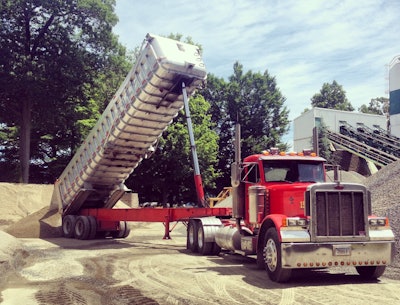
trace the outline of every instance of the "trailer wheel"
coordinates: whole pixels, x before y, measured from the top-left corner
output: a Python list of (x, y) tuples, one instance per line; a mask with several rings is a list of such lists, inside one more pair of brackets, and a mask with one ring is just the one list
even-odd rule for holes
[(88, 239), (89, 236), (91, 232), (91, 229), (89, 219), (87, 216), (78, 216), (75, 226), (75, 236), (77, 239), (84, 240)]
[(113, 238), (125, 238), (129, 235), (130, 231), (130, 230), (126, 222), (124, 221), (120, 221), (119, 223), (119, 227), (120, 229), (111, 233)]
[(90, 226), (90, 232), (88, 236), (88, 239), (95, 239), (97, 231), (97, 221), (95, 217), (93, 216), (88, 216), (88, 218)]
[(187, 231), (187, 249), (191, 250), (191, 252), (196, 253), (198, 252), (198, 236), (197, 221), (192, 219), (190, 220), (189, 221)]
[(291, 275), (291, 269), (286, 269), (282, 268), (281, 244), (278, 237), (278, 234), (275, 228), (271, 228), (267, 230), (265, 237), (264, 242), (263, 256), (265, 264), (265, 268), (271, 280), (277, 282), (284, 282), (288, 281)]
[(76, 220), (76, 216), (74, 215), (67, 215), (63, 217), (62, 222), (62, 230), (63, 236), (67, 238), (71, 238), (74, 236), (74, 232)]
[(355, 268), (360, 276), (361, 277), (366, 280), (371, 280), (376, 279), (383, 275), (384, 271), (385, 273), (386, 266), (360, 266)]
[(129, 236), (130, 232), (130, 229), (127, 222), (125, 221), (123, 221), (125, 228), (123, 233), (121, 237), (121, 238), (125, 238)]
[(200, 222), (198, 225), (197, 238), (198, 236), (198, 250), (200, 254), (205, 255), (210, 255), (212, 252), (213, 246), (213, 242), (206, 242), (205, 239), (205, 232), (203, 224)]

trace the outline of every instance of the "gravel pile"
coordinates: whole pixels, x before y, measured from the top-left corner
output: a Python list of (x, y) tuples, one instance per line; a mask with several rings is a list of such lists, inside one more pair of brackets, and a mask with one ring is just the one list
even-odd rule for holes
[[(373, 213), (378, 216), (388, 217), (393, 231), (395, 235), (395, 239), (394, 260), (391, 265), (385, 273), (385, 275), (396, 279), (400, 279), (400, 161), (397, 161), (383, 168), (376, 173), (367, 178), (355, 172), (346, 172), (342, 171), (340, 175), (343, 182), (358, 183), (366, 185), (371, 192), (372, 206)], [(327, 172), (327, 181), (333, 181), (333, 172)]]
[(397, 161), (388, 165), (373, 175), (366, 179), (365, 184), (371, 191), (373, 213), (379, 216), (384, 216), (389, 218), (390, 224), (395, 235), (395, 258), (392, 264), (393, 268), (397, 269), (397, 274), (400, 274), (400, 161)]

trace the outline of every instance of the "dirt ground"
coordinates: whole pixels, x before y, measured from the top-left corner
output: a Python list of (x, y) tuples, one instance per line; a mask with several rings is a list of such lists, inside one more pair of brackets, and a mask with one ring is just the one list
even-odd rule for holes
[(17, 239), (20, 244), (14, 264), (2, 279), (0, 287), (2, 304), (77, 304), (100, 304), (104, 305), (125, 304), (293, 304), (400, 304), (400, 281), (383, 277), (378, 281), (362, 282), (353, 270), (298, 271), (288, 284), (278, 284), (270, 281), (265, 271), (258, 270), (253, 259), (229, 254), (205, 257), (188, 253), (185, 247), (185, 225), (179, 224), (173, 232), (171, 240), (162, 240), (163, 226), (157, 223), (138, 223), (133, 226), (130, 236), (123, 240), (101, 240), (83, 241), (61, 238), (39, 239)]
[(300, 270), (295, 272), (292, 280), (285, 284), (278, 284), (269, 280), (265, 271), (257, 269), (254, 259), (226, 253), (215, 256), (202, 256), (189, 253), (186, 249), (186, 227), (180, 222), (171, 233), (172, 240), (163, 240), (164, 226), (159, 223), (131, 223), (131, 232), (127, 239), (101, 239), (85, 241), (57, 237), (59, 233), (60, 218), (56, 211), (49, 211), (47, 200), (51, 198), (52, 186), (30, 188), (39, 192), (22, 192), (23, 185), (0, 184), (0, 207), (3, 207), (3, 201), (12, 202), (13, 198), (5, 198), (3, 188), (7, 189), (11, 196), (19, 196), (19, 203), (41, 201), (41, 204), (31, 204), (33, 211), (26, 209), (26, 205), (18, 208), (10, 204), (6, 207), (8, 211), (0, 214), (13, 217), (12, 221), (3, 221), (4, 228), (0, 235), (0, 304), (38, 304), (42, 305), (65, 304), (77, 305), (90, 304), (112, 305), (123, 304), (291, 304), (400, 304), (400, 273), (396, 266), (388, 268), (383, 277), (376, 281), (365, 282), (360, 279), (354, 269), (335, 269), (315, 271)]

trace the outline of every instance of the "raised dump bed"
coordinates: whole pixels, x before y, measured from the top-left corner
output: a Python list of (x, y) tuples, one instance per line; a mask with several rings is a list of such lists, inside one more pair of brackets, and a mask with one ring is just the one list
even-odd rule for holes
[(195, 46), (159, 36), (147, 34), (136, 62), (100, 118), (57, 181), (54, 188), (53, 201), (57, 202), (64, 215), (77, 214), (82, 208), (112, 208), (127, 189), (123, 183), (142, 160), (154, 151), (154, 147), (163, 132), (177, 115), (183, 106), (182, 86), (185, 85), (188, 95), (192, 94), (206, 79), (206, 71), (199, 48)]

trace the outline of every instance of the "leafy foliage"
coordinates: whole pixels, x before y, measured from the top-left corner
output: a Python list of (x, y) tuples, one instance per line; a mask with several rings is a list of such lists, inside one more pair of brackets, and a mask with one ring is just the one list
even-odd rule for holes
[(326, 83), (323, 84), (322, 88), (319, 93), (315, 94), (311, 99), (311, 103), (313, 107), (316, 107), (332, 109), (348, 111), (353, 111), (354, 109), (353, 107), (346, 97), (346, 93), (341, 85), (340, 85), (334, 80), (332, 84)]
[(229, 78), (228, 82), (209, 74), (207, 86), (201, 93), (211, 104), (212, 121), (216, 123), (215, 128), (220, 137), (219, 143), (218, 170), (222, 175), (218, 182), (218, 189), (222, 189), (225, 186), (230, 185), (230, 165), (233, 161), (234, 157), (233, 141), (234, 135), (234, 127), (235, 123), (241, 123), (242, 144), (242, 155), (245, 156), (255, 153), (259, 153), (263, 150), (275, 146), (279, 146), (282, 150), (287, 150), (287, 145), (280, 141), (281, 136), (287, 133), (289, 126), (288, 111), (284, 104), (286, 100), (277, 86), (275, 78), (270, 76), (267, 70), (263, 73), (243, 72), (243, 66), (237, 61), (233, 67), (234, 72)]
[[(99, 90), (102, 85), (101, 74), (108, 85), (114, 81), (119, 84), (122, 70), (126, 70), (125, 57), (125, 49), (121, 47), (112, 33), (112, 26), (116, 24), (117, 18), (113, 11), (115, 0), (82, 0), (60, 1), (34, 0), (1, 0), (0, 15), (0, 43), (2, 47), (0, 51), (0, 128), (10, 136), (6, 142), (0, 138), (0, 161), (2, 167), (12, 163), (14, 173), (20, 169), (19, 179), (8, 175), (7, 180), (29, 182), (53, 182), (81, 141), (82, 133), (86, 133), (97, 117), (110, 93)], [(18, 163), (15, 159), (16, 152), (20, 157)], [(33, 167), (33, 172), (29, 175), (29, 167)], [(88, 96), (96, 98), (91, 101)], [(10, 130), (17, 131), (10, 134)], [(95, 89), (97, 94), (92, 94)]]
[[(1, 0), (1, 16), (0, 41), (5, 47), (0, 50), (0, 164), (2, 169), (0, 179), (8, 181), (29, 181), (29, 165), (31, 169), (30, 182), (52, 182), (60, 174), (107, 104), (129, 69), (132, 61), (111, 31), (116, 19), (113, 0), (87, 0), (53, 1), (38, 0), (22, 1)], [(209, 74), (209, 87), (202, 92), (206, 99), (199, 94), (190, 100), (190, 105), (203, 183), (207, 193), (211, 193), (227, 185), (230, 164), (233, 158), (233, 131), (235, 122), (242, 123), (243, 145), (243, 154), (247, 155), (275, 145), (285, 146), (279, 138), (288, 131), (288, 111), (284, 105), (285, 99), (277, 87), (275, 79), (266, 72), (262, 73), (244, 72), (241, 64), (235, 63), (234, 72), (227, 82)], [(189, 140), (184, 114), (182, 111), (161, 138), (153, 157), (144, 161), (127, 181), (127, 185), (140, 194), (143, 200), (175, 203), (194, 200), (195, 194)], [(215, 180), (221, 176), (226, 180), (217, 186)], [(176, 34), (169, 37), (180, 40), (183, 36)], [(193, 43), (192, 38), (186, 37), (187, 42)], [(22, 167), (21, 175), (15, 170)], [(20, 160), (15, 157), (19, 152)]]
[[(155, 201), (165, 203), (176, 203), (188, 201), (193, 201), (196, 197), (191, 159), (189, 138), (184, 111), (182, 110), (175, 120), (164, 133), (162, 138), (160, 138), (157, 149), (151, 158), (144, 161), (133, 173), (127, 181), (127, 186), (139, 193), (141, 201)], [(190, 99), (189, 103), (199, 162), (204, 186), (206, 190), (212, 190), (215, 186), (214, 181), (218, 175), (214, 169), (217, 162), (218, 144), (218, 135), (211, 129), (212, 125), (208, 111), (210, 106), (201, 95), (197, 95)]]
[(373, 114), (383, 115), (387, 115), (389, 112), (389, 99), (384, 97), (380, 97), (372, 99), (371, 98), (370, 104), (369, 102), (368, 106), (364, 104), (359, 107), (359, 112)]
[(318, 139), (318, 148), (319, 156), (326, 159), (328, 163), (332, 163), (334, 161), (332, 158), (332, 153), (330, 149), (330, 141), (327, 136), (327, 127), (322, 121), (320, 126), (317, 127)]

